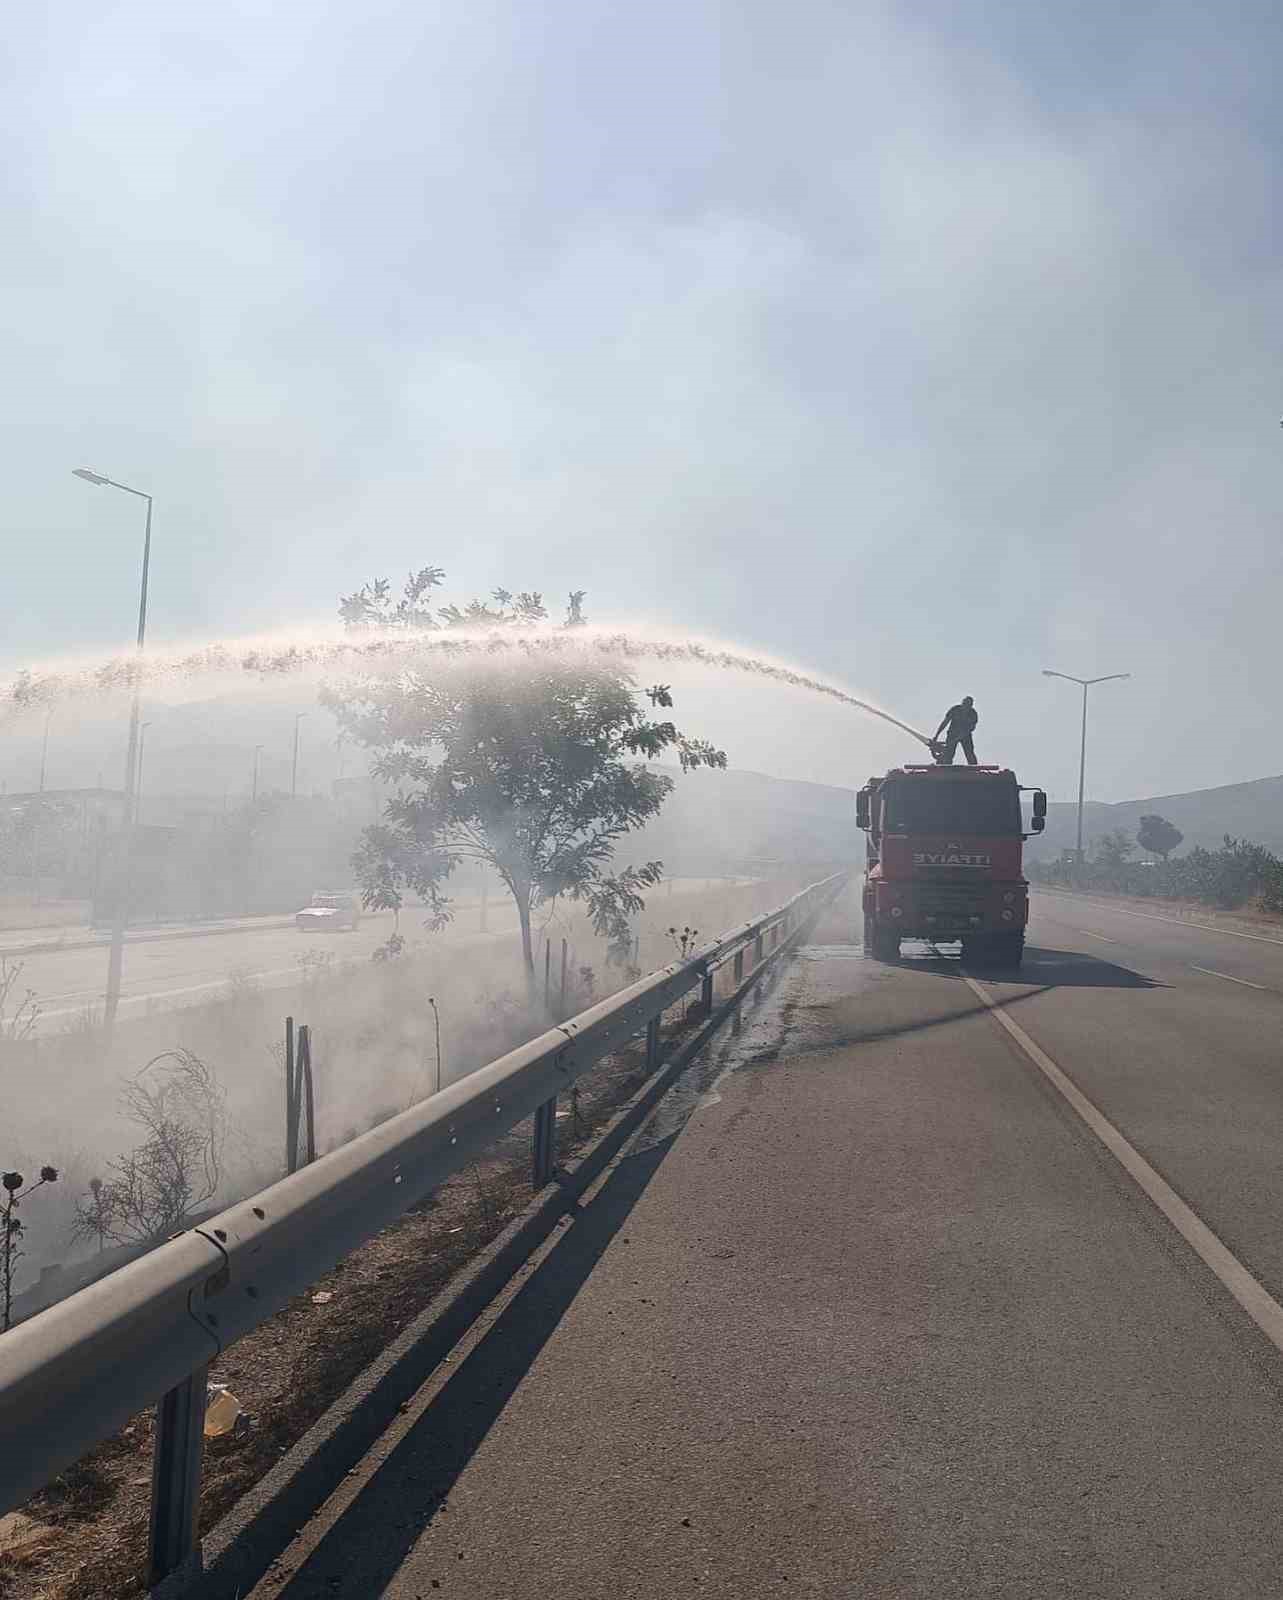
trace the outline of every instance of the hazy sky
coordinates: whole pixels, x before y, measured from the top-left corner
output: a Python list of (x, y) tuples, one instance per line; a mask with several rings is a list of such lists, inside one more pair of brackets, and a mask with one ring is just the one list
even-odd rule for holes
[[(635, 615), (720, 636), (814, 665), (921, 725), (969, 690), (982, 709), (982, 749), (1066, 797), (1076, 786), (1077, 700), (1039, 670), (1136, 673), (1095, 700), (1091, 790), (1099, 799), (1153, 794), (1280, 771), (1278, 513), (1283, 493), (1279, 151), (1283, 12), (1276, 2), (1019, 5), (1007, 0), (658, 0), (628, 7), (599, 0), (224, 4), (54, 3), (10, 12), (0, 93), (0, 255), (7, 664), (126, 641), (136, 594), (140, 503), (69, 476), (82, 462), (156, 494), (152, 627), (158, 636), (208, 635), (331, 616), (336, 596), (368, 576), (437, 562), (460, 594), (494, 585), (587, 590), (594, 617)], [(803, 718), (735, 751), (743, 765), (842, 782), (906, 750), (863, 725)]]

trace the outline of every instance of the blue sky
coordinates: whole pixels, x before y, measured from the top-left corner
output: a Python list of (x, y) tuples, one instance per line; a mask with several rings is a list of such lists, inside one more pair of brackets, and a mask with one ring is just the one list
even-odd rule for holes
[[(1136, 675), (1102, 692), (1093, 720), (1092, 793), (1114, 799), (1234, 781), (1283, 770), (1275, 704), (1283, 402), (1277, 82), (1283, 14), (1268, 5), (1025, 6), (965, 0), (896, 6), (806, 0), (518, 3), (230, 4), (202, 11), (132, 0), (22, 8), (12, 19), (0, 96), (5, 547), (12, 552), (3, 663), (124, 643), (136, 592), (138, 503), (71, 478), (81, 462), (156, 493), (152, 628), (158, 637), (210, 636), (332, 616), (336, 596), (369, 576), (437, 562), (457, 593), (493, 586), (588, 589), (592, 614), (667, 622), (813, 664), (921, 725), (971, 691), (993, 754), (1064, 795), (1076, 784), (1076, 704), (1039, 669)], [(843, 783), (901, 752), (861, 725), (847, 740), (771, 701), (773, 726), (739, 738), (741, 764)]]

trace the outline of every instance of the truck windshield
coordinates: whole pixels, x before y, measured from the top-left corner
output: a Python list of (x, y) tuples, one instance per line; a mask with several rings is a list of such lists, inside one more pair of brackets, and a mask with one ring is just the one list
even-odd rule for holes
[(1013, 781), (902, 779), (887, 784), (883, 791), (882, 831), (913, 834), (1016, 835), (1022, 831), (1018, 794)]

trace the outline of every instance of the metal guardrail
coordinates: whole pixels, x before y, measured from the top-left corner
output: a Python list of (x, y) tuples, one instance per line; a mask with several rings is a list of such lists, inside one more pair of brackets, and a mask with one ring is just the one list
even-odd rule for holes
[[(648, 1067), (661, 1068), (660, 1024), (664, 1011), (698, 986), (706, 1016), (713, 1017), (714, 977), (720, 967), (733, 962), (732, 1012), (763, 971), (839, 892), (850, 874), (842, 871), (542, 1035), (267, 1189), (236, 1205), (0, 1336), (0, 1513), (14, 1508), (152, 1403), (158, 1406), (153, 1473), (149, 1582), (182, 1568), (194, 1550), (207, 1367), (227, 1346), (259, 1325), (363, 1242), (390, 1224), (533, 1114), (533, 1182), (538, 1189), (554, 1177), (556, 1098), (603, 1058), (645, 1030)], [(753, 961), (746, 978), (744, 963), (751, 946)]]

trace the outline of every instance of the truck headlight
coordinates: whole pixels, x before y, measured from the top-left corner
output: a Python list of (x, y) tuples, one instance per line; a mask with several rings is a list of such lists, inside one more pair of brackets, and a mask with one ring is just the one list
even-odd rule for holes
[(1009, 905), (1014, 903), (1015, 897), (1014, 893), (1012, 891), (1008, 891), (1003, 894), (1002, 898), (1004, 903)]
[(1009, 909), (1004, 909), (1001, 914), (1003, 920), (1008, 921), (1013, 920), (1014, 916), (1014, 912)]
[(898, 906), (893, 906), (890, 911), (891, 918), (900, 918), (903, 914), (902, 908)]

